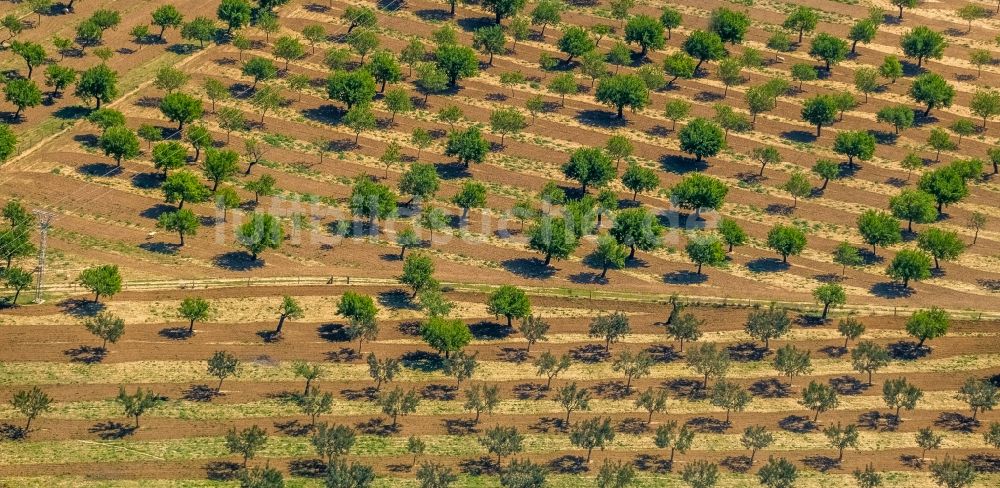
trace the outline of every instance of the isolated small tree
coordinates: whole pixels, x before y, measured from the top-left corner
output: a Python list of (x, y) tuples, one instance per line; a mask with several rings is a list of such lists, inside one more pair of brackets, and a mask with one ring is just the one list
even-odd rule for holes
[(813, 38), (810, 46), (809, 55), (825, 63), (825, 68), (828, 73), (831, 69), (831, 66), (839, 63), (844, 60), (849, 52), (848, 44), (844, 39), (825, 33), (821, 33)]
[(457, 387), (461, 387), (462, 381), (472, 378), (478, 365), (478, 353), (470, 355), (461, 350), (456, 353), (446, 358), (443, 362), (443, 366), (442, 370), (446, 375), (455, 377)]
[(900, 422), (900, 411), (903, 409), (910, 411), (915, 409), (918, 402), (923, 396), (923, 392), (917, 387), (909, 383), (906, 378), (899, 378), (886, 380), (883, 385), (883, 400), (889, 408), (894, 409), (894, 417)]
[(810, 351), (803, 351), (790, 344), (786, 344), (778, 348), (774, 355), (774, 361), (772, 365), (776, 371), (788, 377), (788, 383), (791, 387), (793, 377), (806, 374), (812, 371), (812, 361)]
[(921, 67), (924, 59), (940, 59), (947, 44), (942, 34), (934, 31), (926, 26), (917, 26), (902, 36), (900, 40), (900, 44), (905, 55), (917, 59), (917, 66)]
[(963, 488), (971, 485), (977, 479), (977, 473), (975, 467), (968, 461), (955, 459), (947, 455), (943, 461), (935, 461), (930, 464), (930, 468), (931, 478), (940, 486), (948, 488)]
[(120, 386), (118, 395), (115, 400), (121, 405), (126, 416), (131, 417), (135, 419), (135, 427), (137, 430), (140, 426), (139, 420), (141, 416), (148, 411), (160, 405), (165, 401), (163, 397), (149, 389), (137, 388), (136, 393), (131, 395), (125, 393), (124, 386)]
[(616, 372), (622, 372), (626, 377), (625, 395), (631, 394), (631, 380), (641, 378), (648, 375), (653, 364), (652, 358), (644, 351), (637, 354), (633, 354), (628, 350), (624, 350), (619, 353), (619, 355), (612, 364), (612, 370)]
[(968, 227), (974, 231), (974, 238), (971, 245), (975, 245), (978, 239), (978, 235), (980, 230), (985, 227), (987, 220), (986, 215), (980, 212), (973, 212), (969, 218)]
[(801, 113), (802, 119), (817, 127), (816, 135), (818, 138), (821, 134), (821, 130), (824, 125), (828, 126), (833, 124), (837, 111), (837, 104), (833, 97), (829, 95), (819, 95), (805, 101)]
[(851, 353), (851, 361), (853, 369), (860, 373), (867, 373), (868, 377), (868, 386), (872, 386), (872, 377), (873, 373), (888, 365), (890, 360), (890, 355), (885, 349), (871, 341), (860, 341)]
[(477, 384), (466, 390), (465, 393), (466, 400), (463, 406), (466, 410), (470, 410), (476, 413), (474, 423), (479, 424), (481, 413), (484, 412), (491, 414), (500, 402), (499, 390), (497, 386), (490, 386)]
[(931, 428), (920, 428), (915, 435), (915, 439), (917, 446), (921, 448), (922, 452), (920, 459), (921, 463), (926, 457), (926, 451), (940, 448), (943, 440), (943, 436), (935, 433)]
[(591, 397), (589, 391), (585, 388), (579, 388), (575, 382), (557, 389), (556, 394), (552, 399), (568, 412), (562, 425), (568, 426), (571, 412), (579, 410), (585, 411), (590, 410), (589, 402)]
[(685, 251), (688, 258), (697, 265), (696, 274), (701, 275), (702, 265), (717, 266), (722, 266), (726, 261), (726, 252), (721, 240), (715, 236), (704, 234), (699, 234), (689, 239), (685, 247)]
[(838, 332), (845, 338), (844, 347), (846, 349), (849, 341), (858, 339), (865, 332), (865, 325), (854, 317), (848, 317), (841, 320), (838, 324)]
[(122, 287), (122, 277), (117, 265), (101, 265), (86, 269), (79, 274), (77, 281), (82, 286), (95, 295), (94, 303), (99, 302), (101, 296), (111, 297), (119, 292)]
[[(348, 454), (355, 443), (355, 432), (350, 428), (343, 425), (329, 425), (325, 421), (316, 425), (315, 431), (310, 438), (310, 442), (320, 457), (326, 460), (330, 470), (342, 469), (345, 466), (338, 466), (337, 461), (342, 462), (341, 456)], [(327, 476), (332, 476), (329, 472)]]
[(299, 301), (290, 296), (284, 295), (278, 310), (279, 318), (277, 326), (274, 332), (275, 336), (280, 336), (284, 322), (290, 319), (299, 319), (304, 317), (304, 309), (299, 302)]
[(416, 473), (416, 477), (422, 487), (447, 488), (458, 480), (458, 476), (453, 473), (451, 469), (440, 464), (428, 461), (424, 461), (420, 466)]
[(725, 423), (728, 425), (730, 421), (730, 414), (732, 411), (741, 412), (748, 406), (752, 399), (750, 392), (746, 391), (739, 385), (730, 381), (721, 380), (716, 383), (711, 391), (710, 403), (714, 406), (722, 408), (726, 410), (726, 416)]
[(398, 359), (392, 358), (387, 358), (380, 360), (376, 357), (374, 353), (369, 353), (366, 359), (369, 371), (369, 374), (376, 383), (375, 388), (376, 391), (381, 391), (381, 386), (385, 383), (389, 383), (394, 379), (401, 369), (401, 365)]
[(815, 412), (814, 421), (818, 420), (819, 414), (829, 410), (833, 410), (839, 406), (839, 400), (836, 391), (829, 385), (815, 381), (811, 381), (802, 391), (802, 398), (799, 403), (804, 407)]
[(730, 364), (730, 358), (728, 352), (723, 349), (719, 349), (714, 343), (703, 343), (690, 349), (686, 356), (686, 362), (688, 367), (698, 374), (704, 377), (701, 387), (706, 392), (708, 388), (708, 381), (711, 377), (720, 378), (724, 377), (728, 371)]
[(769, 488), (790, 488), (794, 487), (798, 476), (798, 471), (795, 465), (784, 458), (777, 458), (769, 457), (768, 462), (758, 471), (757, 476), (760, 483)]
[(916, 78), (911, 85), (909, 92), (910, 97), (918, 103), (926, 105), (926, 109), (923, 114), (926, 118), (932, 109), (939, 107), (950, 107), (955, 94), (955, 90), (953, 86), (946, 81), (943, 77), (935, 73), (926, 73)]
[(654, 443), (658, 449), (670, 449), (669, 463), (673, 463), (675, 452), (686, 453), (688, 449), (692, 446), (695, 435), (695, 431), (685, 424), (678, 428), (678, 423), (674, 420), (670, 420), (664, 424), (660, 425), (655, 432)]
[(805, 174), (800, 171), (795, 171), (784, 184), (782, 184), (781, 188), (793, 196), (793, 209), (797, 207), (797, 202), (799, 198), (803, 198), (809, 196), (812, 191), (812, 186)]
[(295, 377), (300, 377), (306, 380), (304, 389), (302, 395), (306, 395), (310, 390), (313, 381), (317, 380), (323, 373), (323, 369), (317, 364), (311, 364), (302, 360), (293, 362), (292, 369)]
[(180, 241), (179, 246), (184, 246), (184, 240), (185, 236), (191, 236), (195, 235), (200, 224), (198, 217), (189, 209), (181, 209), (174, 211), (161, 214), (157, 221), (157, 228), (161, 228), (169, 232), (176, 232), (179, 236)]
[(770, 446), (774, 441), (774, 436), (763, 426), (755, 425), (746, 427), (740, 439), (741, 445), (746, 449), (750, 450), (751, 454), (749, 464), (753, 465), (755, 456), (757, 452)]
[(913, 223), (926, 224), (934, 221), (938, 217), (937, 209), (934, 202), (934, 196), (919, 190), (904, 190), (897, 195), (889, 199), (889, 207), (895, 217), (906, 220), (906, 228), (908, 232), (913, 232)]
[[(20, 293), (31, 285), (33, 281), (33, 274), (25, 269), (17, 267), (12, 267), (8, 265), (2, 273), (2, 281), (5, 286), (14, 290), (14, 295), (8, 302), (8, 306), (16, 306)], [(10, 253), (8, 256), (12, 256)]]
[(734, 220), (728, 218), (724, 218), (720, 220), (717, 230), (720, 234), (723, 241), (728, 247), (728, 251), (732, 252), (734, 246), (741, 246), (747, 243), (748, 237), (744, 229)]
[(595, 447), (604, 450), (608, 443), (614, 440), (615, 434), (610, 418), (603, 418), (597, 417), (585, 420), (575, 425), (570, 433), (570, 441), (574, 446), (586, 449), (587, 453), (586, 462), (590, 462), (592, 452)]
[(487, 66), (493, 67), (493, 58), (495, 54), (503, 54), (506, 50), (506, 45), (507, 39), (502, 26), (497, 25), (478, 28), (475, 32), (473, 38), (473, 48), (478, 50), (482, 54), (488, 56)]
[(532, 363), (537, 369), (537, 374), (547, 376), (546, 390), (550, 389), (552, 380), (559, 374), (563, 372), (569, 368), (571, 364), (571, 360), (569, 354), (564, 354), (558, 358), (550, 352), (544, 352)]
[(256, 261), (259, 254), (268, 249), (278, 249), (284, 239), (284, 231), (279, 221), (273, 215), (255, 212), (250, 214), (248, 220), (237, 229), (237, 243), (250, 253), (252, 261)]
[(931, 277), (931, 257), (921, 250), (903, 249), (898, 252), (889, 265), (886, 270), (886, 274), (894, 280), (901, 281), (904, 288), (908, 287), (911, 280), (922, 280)]
[(631, 332), (628, 316), (621, 312), (614, 312), (607, 315), (600, 315), (591, 321), (589, 328), (589, 337), (602, 338), (605, 342), (605, 352), (609, 351), (611, 343), (616, 343), (622, 339)]
[(918, 238), (918, 247), (933, 257), (935, 265), (935, 269), (940, 270), (940, 260), (945, 259), (954, 260), (964, 251), (965, 245), (959, 237), (956, 231), (947, 231), (936, 227), (932, 227), (925, 230)]
[(948, 331), (950, 324), (949, 314), (945, 310), (935, 307), (928, 309), (919, 310), (913, 313), (906, 323), (906, 330), (909, 335), (919, 339), (918, 347), (922, 347), (926, 340), (933, 339), (944, 336)]
[(881, 109), (876, 113), (876, 119), (878, 122), (885, 123), (892, 125), (897, 135), (902, 130), (912, 127), (914, 122), (914, 114), (911, 108), (904, 105), (896, 105), (894, 106), (888, 106)]
[(968, 404), (972, 412), (972, 419), (975, 420), (979, 412), (992, 410), (1000, 401), (1000, 389), (988, 381), (971, 377), (969, 377), (959, 390), (957, 395), (958, 399)]
[(701, 326), (704, 325), (704, 321), (698, 319), (691, 313), (678, 314), (673, 320), (669, 320), (665, 328), (666, 335), (679, 342), (679, 351), (683, 352), (685, 341), (697, 341), (702, 335)]
[(333, 404), (333, 395), (329, 392), (320, 392), (316, 387), (312, 387), (303, 395), (299, 396), (296, 400), (299, 408), (303, 414), (310, 416), (310, 428), (316, 429), (317, 419), (320, 415), (331, 413)]
[(235, 428), (230, 428), (225, 437), (225, 444), (230, 453), (242, 455), (243, 459), (243, 466), (246, 467), (248, 461), (254, 458), (258, 451), (262, 449), (267, 441), (267, 435), (265, 430), (255, 425), (237, 432)]
[(859, 444), (859, 430), (855, 424), (851, 424), (842, 427), (839, 421), (836, 425), (832, 425), (823, 430), (824, 434), (833, 448), (838, 449), (838, 462), (843, 461), (843, 450), (850, 447), (857, 449)]
[(871, 19), (860, 19), (853, 24), (848, 34), (848, 38), (851, 42), (851, 55), (856, 54), (856, 46), (860, 42), (866, 45), (873, 40), (879, 27), (879, 23)]
[(489, 453), (497, 455), (497, 465), (501, 464), (503, 456), (517, 454), (523, 450), (524, 436), (518, 431), (516, 427), (496, 426), (485, 431), (483, 436), (478, 437), (479, 442)]
[(108, 127), (98, 139), (98, 145), (104, 154), (114, 158), (116, 163), (116, 167), (120, 167), (123, 160), (129, 160), (134, 158), (140, 154), (140, 143), (134, 131), (124, 126), (117, 125), (112, 127)]
[(791, 320), (786, 309), (779, 307), (772, 302), (767, 309), (757, 306), (750, 312), (745, 325), (746, 332), (753, 338), (762, 341), (766, 349), (769, 349), (769, 340), (779, 338), (788, 333), (791, 325)]
[(216, 394), (220, 393), (222, 384), (225, 378), (238, 375), (241, 363), (235, 356), (225, 351), (217, 351), (207, 360), (207, 369), (209, 375), (219, 378), (219, 382), (215, 390)]

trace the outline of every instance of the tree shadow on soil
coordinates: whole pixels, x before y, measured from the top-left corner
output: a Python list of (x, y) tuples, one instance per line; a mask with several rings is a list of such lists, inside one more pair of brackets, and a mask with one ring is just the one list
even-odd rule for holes
[(575, 117), (578, 122), (584, 125), (605, 128), (616, 128), (628, 125), (627, 119), (623, 118), (617, 118), (615, 113), (608, 110), (589, 109), (579, 111)]
[(722, 433), (729, 429), (731, 425), (729, 422), (711, 417), (700, 416), (689, 419), (685, 424), (697, 432), (706, 433)]
[(515, 386), (512, 391), (515, 397), (520, 400), (540, 400), (545, 398), (548, 390), (544, 384), (534, 383), (523, 383)]
[(779, 427), (784, 430), (799, 434), (812, 432), (818, 430), (817, 424), (808, 416), (794, 415), (789, 415), (778, 422)]
[(479, 476), (486, 475), (490, 476), (499, 474), (501, 468), (500, 467), (495, 460), (489, 457), (483, 456), (483, 457), (471, 459), (466, 459), (459, 462), (459, 469), (464, 473), (471, 476)]
[(215, 461), (204, 464), (207, 479), (214, 481), (228, 481), (236, 479), (242, 469), (242, 467), (239, 463), (227, 461)]
[(624, 434), (635, 435), (640, 435), (650, 430), (650, 427), (644, 419), (636, 417), (630, 417), (622, 420), (619, 423), (616, 427), (616, 431)]
[(421, 389), (419, 393), (424, 400), (437, 401), (449, 401), (454, 400), (457, 396), (458, 386), (439, 384), (430, 384)]
[(241, 251), (231, 251), (217, 255), (213, 259), (213, 264), (218, 267), (231, 271), (247, 271), (261, 268), (264, 264), (263, 260), (259, 259), (254, 260), (249, 253)]
[(199, 384), (195, 385), (190, 385), (188, 389), (183, 392), (182, 397), (184, 400), (196, 402), (209, 402), (218, 396), (223, 396), (223, 394), (205, 384)]
[(628, 396), (630, 392), (626, 390), (626, 386), (624, 382), (616, 380), (611, 381), (601, 382), (591, 388), (596, 396), (602, 398), (615, 400), (619, 400)]
[(860, 395), (869, 389), (869, 385), (854, 377), (849, 375), (845, 375), (832, 378), (828, 381), (830, 385), (838, 394), (851, 396), (856, 395)]
[(1000, 457), (989, 454), (972, 454), (965, 459), (970, 463), (978, 473), (996, 473), (1000, 472)]
[(0, 439), (11, 441), (23, 440), (27, 435), (28, 432), (23, 428), (9, 423), (0, 423)]
[(288, 468), (290, 474), (297, 477), (310, 478), (319, 478), (325, 476), (327, 471), (327, 466), (322, 459), (296, 459), (289, 462)]
[(731, 360), (738, 362), (754, 362), (761, 361), (772, 354), (767, 348), (758, 345), (752, 342), (741, 342), (733, 345), (727, 346), (726, 350), (729, 355)]
[(328, 351), (324, 353), (326, 361), (336, 363), (347, 363), (361, 359), (362, 355), (355, 349), (349, 347), (345, 347), (337, 350)]
[(499, 352), (497, 354), (498, 359), (502, 361), (516, 363), (520, 364), (530, 359), (530, 356), (526, 348), (505, 347), (501, 347)]
[(135, 188), (142, 189), (152, 189), (159, 188), (163, 182), (162, 174), (157, 172), (143, 172), (134, 174), (130, 181)]
[(423, 372), (431, 372), (440, 370), (443, 366), (443, 358), (439, 355), (424, 351), (411, 351), (402, 355), (400, 359), (402, 365), (407, 368), (417, 370)]
[(275, 428), (284, 435), (295, 437), (300, 437), (308, 435), (313, 429), (312, 425), (302, 423), (298, 420), (287, 420), (289, 421), (277, 422), (274, 423)]
[(401, 289), (396, 289), (378, 293), (377, 298), (378, 303), (385, 307), (396, 309), (400, 309), (419, 310), (419, 306), (409, 293)]
[(679, 174), (684, 174), (692, 172), (701, 172), (707, 170), (710, 166), (704, 160), (700, 161), (693, 158), (689, 158), (677, 155), (662, 155), (659, 160), (660, 166), (664, 171)]
[(789, 264), (777, 258), (768, 258), (762, 257), (750, 261), (745, 264), (748, 270), (755, 273), (777, 272), (789, 270), (790, 266)]
[(878, 297), (888, 299), (894, 299), (907, 298), (913, 294), (912, 288), (902, 286), (902, 285), (896, 282), (883, 282), (874, 284), (869, 288), (869, 292)]
[(687, 285), (700, 284), (706, 282), (709, 277), (705, 274), (700, 274), (687, 270), (681, 270), (663, 274), (663, 281), (668, 284), (681, 285)]
[(468, 435), (478, 433), (474, 419), (443, 419), (442, 423), (447, 431), (448, 435)]
[(672, 472), (672, 464), (668, 459), (664, 459), (659, 456), (647, 454), (638, 454), (633, 463), (636, 469), (647, 472), (651, 472), (659, 474), (664, 474)]
[(574, 361), (576, 361), (590, 364), (602, 362), (610, 358), (610, 354), (602, 345), (596, 344), (587, 344), (576, 347), (569, 352)]
[(560, 474), (578, 474), (590, 471), (586, 461), (582, 456), (570, 455), (565, 455), (554, 459), (549, 464), (549, 469), (554, 472)]
[(756, 397), (765, 398), (785, 398), (790, 397), (791, 391), (790, 386), (782, 382), (776, 378), (769, 378), (759, 380), (753, 383), (749, 388), (750, 393)]
[(469, 326), (470, 331), (475, 339), (480, 340), (502, 340), (507, 338), (514, 333), (514, 329), (508, 325), (489, 321), (481, 321), (470, 325)]
[(61, 312), (75, 317), (88, 317), (96, 315), (105, 309), (105, 304), (86, 299), (73, 298), (61, 301), (57, 305)]
[(360, 422), (355, 426), (358, 431), (364, 434), (385, 437), (399, 432), (400, 430), (398, 425), (394, 425), (381, 418), (372, 418), (369, 420), (364, 422)]
[(350, 401), (357, 401), (359, 400), (372, 401), (376, 400), (378, 396), (378, 392), (375, 387), (371, 386), (355, 389), (342, 389), (340, 392), (344, 398)]
[(934, 422), (935, 426), (951, 431), (956, 432), (970, 433), (976, 430), (980, 424), (979, 420), (973, 418), (957, 412), (942, 412)]
[(702, 399), (706, 397), (701, 381), (684, 378), (680, 378), (672, 380), (666, 381), (661, 385), (666, 389), (670, 390), (675, 398), (684, 398), (692, 401)]
[(116, 176), (122, 172), (121, 168), (112, 164), (97, 162), (99, 163), (90, 163), (82, 165), (77, 168), (77, 172), (82, 175), (92, 177), (111, 177)]
[(874, 410), (860, 414), (858, 418), (858, 425), (876, 431), (888, 432), (897, 430), (901, 420), (894, 414), (887, 414)]
[(336, 323), (328, 323), (326, 324), (322, 324), (317, 327), (317, 334), (322, 339), (329, 342), (346, 342), (350, 340), (349, 336), (348, 336), (346, 327), (342, 324)]
[(101, 363), (107, 354), (107, 350), (105, 348), (82, 345), (78, 347), (65, 350), (63, 354), (70, 358), (70, 362), (74, 363), (89, 364)]
[(509, 272), (523, 278), (530, 279), (542, 280), (550, 278), (556, 273), (557, 269), (551, 266), (546, 266), (543, 260), (536, 258), (515, 258), (503, 261), (502, 266)]
[(122, 423), (113, 421), (99, 422), (87, 430), (89, 432), (96, 435), (103, 440), (117, 440), (132, 435), (137, 428), (133, 425), (126, 425)]
[(831, 457), (820, 455), (811, 455), (813, 456), (808, 456), (802, 459), (803, 464), (813, 469), (822, 473), (838, 467), (840, 466), (840, 461)]
[(678, 351), (671, 345), (654, 344), (650, 346), (645, 350), (655, 362), (669, 363), (681, 359), (682, 357)]
[(916, 360), (928, 356), (932, 351), (930, 347), (926, 346), (920, 346), (917, 342), (907, 341), (899, 341), (888, 345), (887, 349), (891, 358), (898, 360)]
[(750, 457), (745, 455), (741, 455), (737, 456), (728, 456), (719, 464), (736, 473), (745, 473), (749, 471), (752, 466), (751, 463)]

